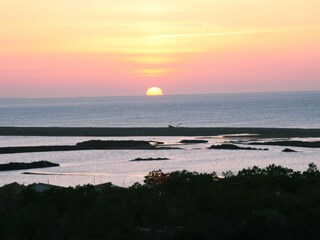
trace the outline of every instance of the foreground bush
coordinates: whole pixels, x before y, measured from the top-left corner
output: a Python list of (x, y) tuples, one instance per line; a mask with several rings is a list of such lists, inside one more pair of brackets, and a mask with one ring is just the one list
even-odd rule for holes
[(310, 164), (308, 169), (304, 172), (298, 172), (279, 166), (271, 165), (264, 169), (256, 167), (244, 169), (234, 176), (231, 172), (224, 173), (225, 178), (218, 178), (215, 173), (203, 174), (195, 172), (181, 171), (169, 173), (164, 173), (160, 170), (151, 172), (146, 176), (143, 184), (135, 184), (128, 188), (121, 188), (110, 185), (98, 191), (91, 185), (73, 188), (49, 190), (42, 193), (38, 193), (29, 188), (18, 190), (12, 187), (4, 187), (0, 189), (0, 239), (144, 239), (279, 239), (320, 239), (320, 173), (314, 164)]

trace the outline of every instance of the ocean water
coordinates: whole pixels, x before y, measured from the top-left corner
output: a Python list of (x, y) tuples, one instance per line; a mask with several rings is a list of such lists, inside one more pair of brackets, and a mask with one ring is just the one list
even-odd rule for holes
[(0, 126), (46, 126), (87, 127), (165, 127), (169, 124), (174, 125), (182, 123), (184, 127), (199, 127), (203, 126), (212, 127), (287, 127), (320, 128), (320, 92), (295, 92), (293, 93), (221, 94), (205, 95), (185, 95), (154, 97), (116, 97), (82, 98), (38, 99), (0, 99)]
[[(300, 152), (292, 153), (287, 153), (281, 152), (285, 147), (273, 146), (266, 146), (270, 151), (226, 150), (218, 150), (208, 149), (209, 145), (220, 143), (227, 140), (221, 137), (205, 137), (210, 143), (202, 144), (194, 144), (176, 145), (181, 139), (193, 139), (195, 138), (175, 137), (131, 137), (109, 138), (99, 138), (100, 140), (108, 140), (113, 139), (122, 140), (127, 139), (164, 141), (166, 144), (178, 146), (182, 149), (168, 150), (106, 150), (84, 151), (56, 152), (8, 154), (0, 155), (0, 163), (17, 162), (28, 162), (44, 160), (59, 163), (61, 167), (0, 172), (0, 186), (16, 181), (22, 184), (30, 184), (36, 182), (41, 182), (64, 186), (73, 186), (87, 184), (98, 184), (112, 181), (111, 182), (120, 186), (129, 186), (136, 182), (143, 182), (144, 176), (153, 170), (161, 169), (165, 172), (168, 172), (185, 169), (190, 171), (207, 172), (215, 172), (221, 176), (224, 171), (230, 170), (235, 173), (244, 168), (255, 166), (265, 167), (271, 164), (277, 164), (301, 171), (306, 170), (308, 164), (312, 162), (320, 166), (320, 149), (296, 148), (291, 148)], [(10, 136), (6, 137), (0, 136), (0, 146), (10, 146), (71, 144), (91, 139), (86, 137), (18, 137)], [(152, 158), (171, 158), (167, 161), (132, 162), (131, 160), (139, 157), (144, 158), (154, 157)], [(29, 175), (21, 174), (25, 172), (39, 173), (43, 175)]]
[[(182, 123), (186, 127), (192, 126), (215, 127), (231, 126), (236, 127), (287, 127), (320, 128), (320, 92), (295, 93), (231, 94), (148, 97), (114, 97), (92, 98), (50, 99), (0, 99), (0, 126), (54, 126), (115, 127), (133, 126), (137, 127), (152, 126), (160, 127)], [(237, 171), (255, 165), (263, 167), (274, 163), (301, 171), (306, 169), (308, 164), (312, 162), (320, 166), (320, 149), (294, 148), (298, 153), (282, 153), (284, 147), (272, 146), (267, 146), (271, 151), (252, 151), (208, 150), (209, 145), (223, 142), (230, 139), (226, 139), (221, 136), (206, 137), (208, 144), (178, 145), (183, 149), (171, 150), (109, 150), (8, 154), (0, 154), (0, 163), (37, 161), (44, 160), (59, 163), (60, 167), (16, 171), (0, 172), (0, 186), (16, 181), (25, 184), (41, 182), (64, 186), (73, 186), (85, 184), (98, 184), (106, 182), (111, 182), (120, 186), (129, 186), (136, 182), (142, 182), (145, 175), (150, 171), (160, 169), (166, 172), (185, 169), (190, 171), (207, 172), (216, 171), (218, 175), (227, 170)], [(119, 137), (115, 138), (77, 137), (34, 137), (0, 136), (0, 147), (11, 146), (54, 145), (66, 145), (92, 139), (113, 140), (149, 140), (162, 141), (170, 145), (176, 145), (186, 137)], [(138, 158), (159, 157), (171, 158), (167, 161), (135, 162), (129, 161)], [(25, 171), (41, 174), (39, 175), (24, 175)]]

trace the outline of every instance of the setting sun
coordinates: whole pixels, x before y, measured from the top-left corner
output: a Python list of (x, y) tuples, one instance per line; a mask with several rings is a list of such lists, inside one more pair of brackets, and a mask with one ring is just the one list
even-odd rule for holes
[(148, 89), (146, 93), (147, 96), (162, 96), (163, 94), (163, 93), (162, 89), (161, 89), (157, 87), (152, 87)]

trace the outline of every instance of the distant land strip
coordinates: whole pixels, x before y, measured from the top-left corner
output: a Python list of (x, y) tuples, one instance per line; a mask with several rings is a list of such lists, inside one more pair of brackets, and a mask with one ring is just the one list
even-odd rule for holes
[(35, 152), (43, 152), (66, 151), (71, 151), (92, 150), (141, 150), (170, 149), (174, 149), (176, 148), (164, 147), (158, 148), (154, 146), (147, 141), (135, 141), (131, 140), (123, 141), (117, 141), (109, 140), (105, 141), (99, 140), (88, 140), (90, 141), (81, 142), (74, 145), (69, 145), (47, 146), (28, 146), (6, 147), (0, 147), (0, 154), (26, 153)]
[(246, 128), (216, 127), (181, 127), (177, 128), (161, 127), (109, 127), (105, 128), (87, 127), (0, 127), (0, 136), (53, 136), (76, 137), (118, 137), (141, 136), (213, 136), (231, 134), (258, 134), (258, 138), (278, 138), (301, 137), (320, 137), (320, 129), (290, 128)]

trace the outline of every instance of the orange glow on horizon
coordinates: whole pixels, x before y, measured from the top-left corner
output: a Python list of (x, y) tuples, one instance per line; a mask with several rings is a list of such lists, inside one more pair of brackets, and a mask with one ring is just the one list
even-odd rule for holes
[(163, 75), (171, 72), (171, 70), (170, 69), (162, 68), (147, 68), (145, 69), (140, 69), (136, 70), (136, 74), (137, 73), (142, 76), (145, 77), (159, 77)]

